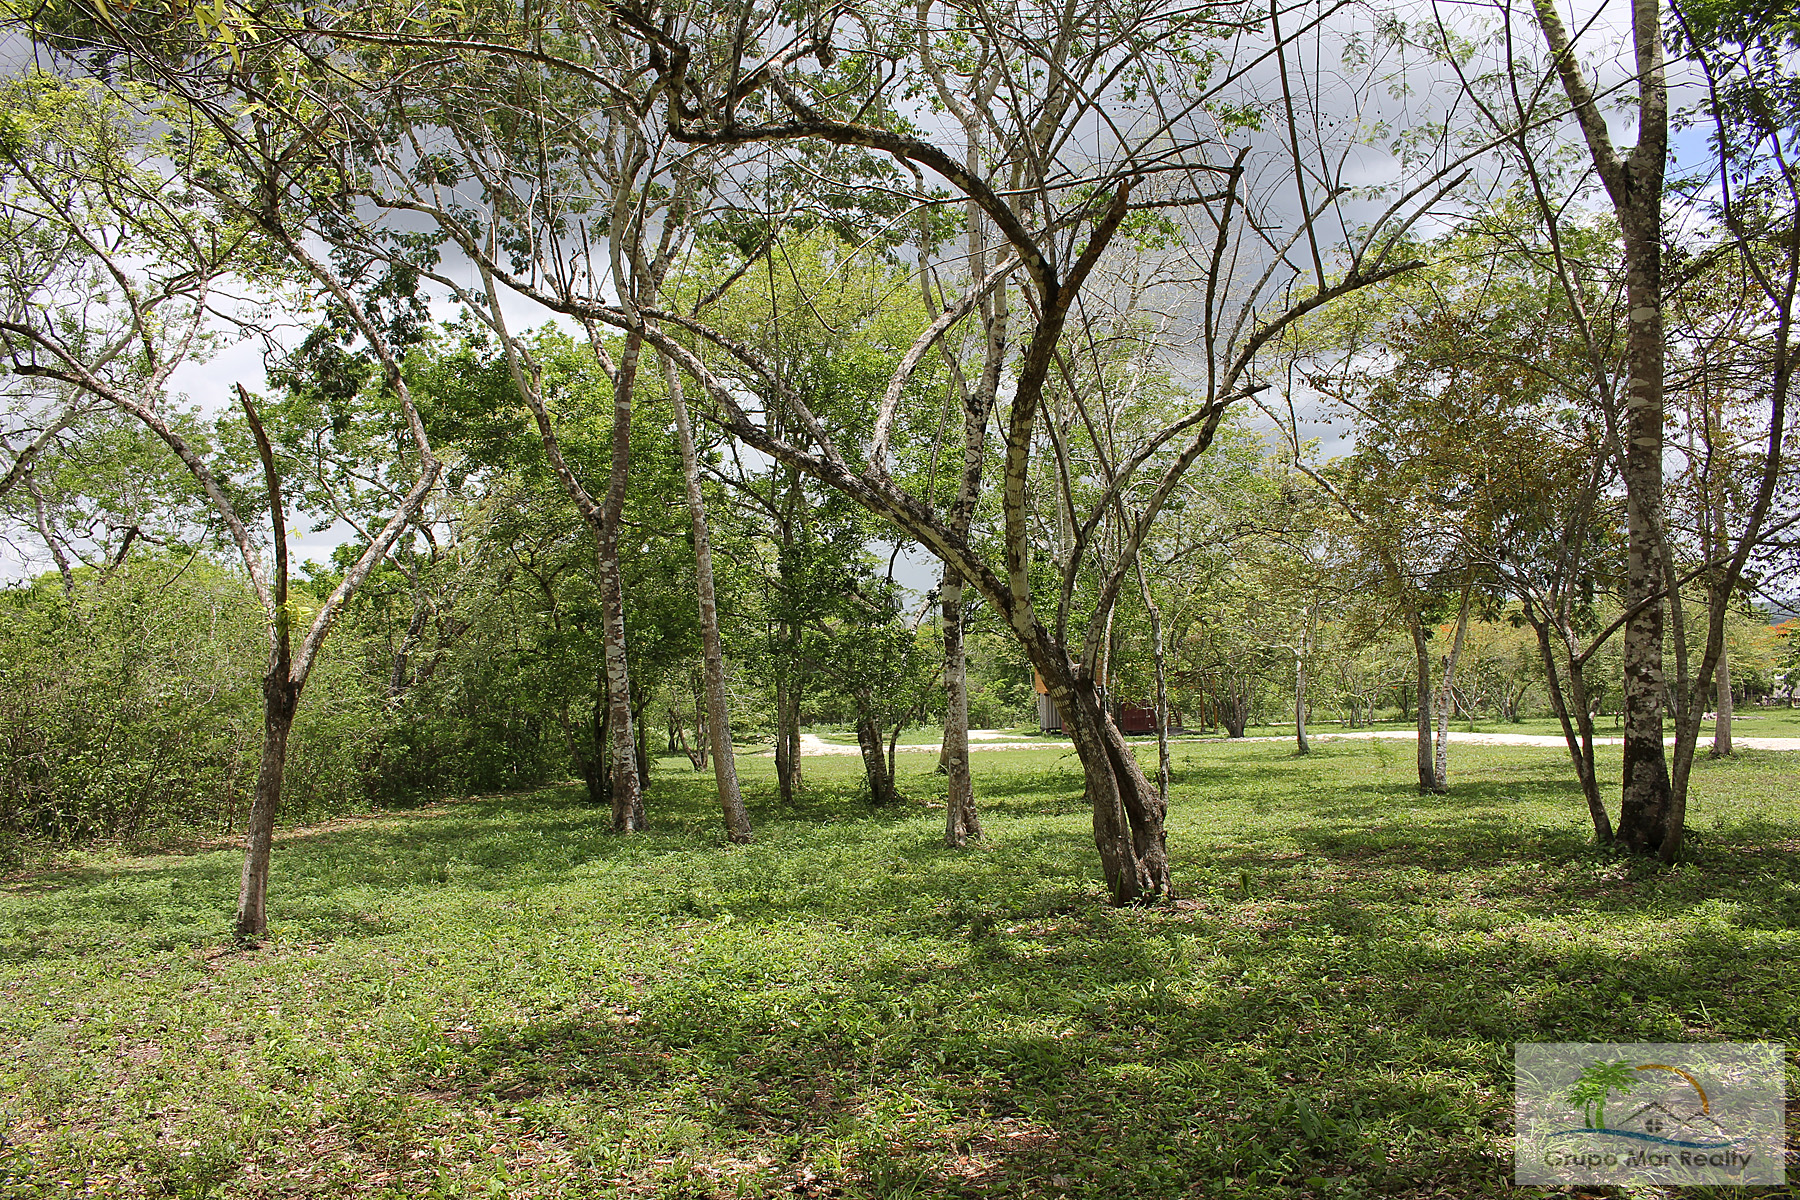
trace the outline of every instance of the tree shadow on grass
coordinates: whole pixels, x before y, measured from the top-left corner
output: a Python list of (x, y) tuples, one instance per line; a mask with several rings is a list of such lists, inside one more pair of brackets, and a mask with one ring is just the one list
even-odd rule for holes
[[(663, 979), (623, 1011), (585, 1012), (488, 1032), (438, 1072), (469, 1100), (514, 1101), (548, 1094), (600, 1108), (633, 1102), (669, 1106), (706, 1129), (698, 1154), (723, 1154), (748, 1140), (779, 1141), (803, 1162), (829, 1140), (851, 1143), (841, 1160), (845, 1184), (916, 1177), (924, 1194), (1103, 1195), (1181, 1193), (1209, 1178), (1270, 1185), (1336, 1169), (1392, 1193), (1446, 1170), (1478, 1190), (1505, 1185), (1490, 1145), (1505, 1109), (1491, 1099), (1501, 1070), (1490, 1041), (1525, 1027), (1516, 1005), (1483, 1016), (1468, 986), (1492, 952), (1465, 951), (1434, 976), (1369, 979), (1381, 966), (1320, 947), (1219, 940), (1195, 914), (1123, 914), (1077, 902), (1069, 919), (1039, 931), (970, 931), (967, 956), (945, 968), (858, 965), (819, 988), (778, 990), (752, 978)], [(1213, 947), (1198, 961), (1183, 960), (1170, 933)], [(954, 1116), (911, 1122), (904, 1111), (933, 1108)]]
[[(988, 845), (952, 852), (917, 810), (872, 813), (831, 792), (802, 814), (764, 821), (755, 846), (717, 846), (709, 790), (698, 782), (656, 790), (658, 830), (620, 839), (570, 791), (486, 800), (380, 830), (365, 828), (295, 841), (277, 853), (276, 919), (300, 939), (427, 938), (407, 926), (423, 912), (473, 923), (518, 899), (588, 908), (567, 934), (573, 967), (546, 965), (543, 984), (406, 1034), (373, 1091), (516, 1114), (575, 1143), (615, 1136), (606, 1113), (692, 1130), (679, 1150), (650, 1146), (643, 1159), (722, 1180), (729, 1159), (771, 1158), (761, 1171), (850, 1192), (1027, 1196), (1350, 1191), (1471, 1195), (1509, 1189), (1503, 1151), (1514, 1041), (1675, 1040), (1800, 1036), (1768, 939), (1793, 904), (1796, 854), (1770, 846), (1800, 831), (1765, 817), (1699, 835), (1694, 870), (1659, 874), (1585, 846), (1578, 827), (1523, 822), (1510, 814), (1546, 811), (1548, 794), (1519, 801), (1513, 780), (1425, 801), (1380, 778), (1276, 798), (1281, 822), (1236, 828), (1218, 851), (1178, 850), (1183, 905), (1159, 910), (1112, 910), (1095, 882), (1089, 831), (1040, 793), (1063, 778), (1048, 768), (997, 801)], [(188, 893), (233, 894), (235, 858), (224, 852), (73, 884), (53, 895), (11, 897), (15, 927), (64, 929), (39, 947), (48, 955), (128, 954), (146, 911), (169, 932), (221, 920), (219, 907), (190, 907)], [(525, 959), (549, 923), (525, 915), (482, 952)], [(1617, 933), (1626, 917), (1664, 930), (1656, 937)], [(405, 911), (370, 924), (366, 911), (391, 903)], [(1204, 817), (1207, 796), (1190, 794), (1185, 811)]]

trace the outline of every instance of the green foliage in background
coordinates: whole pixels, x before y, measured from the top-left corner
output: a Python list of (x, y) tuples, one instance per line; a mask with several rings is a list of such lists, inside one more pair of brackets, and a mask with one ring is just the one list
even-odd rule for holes
[[(267, 653), (258, 605), (241, 578), (199, 554), (138, 554), (109, 575), (79, 570), (74, 592), (66, 597), (54, 575), (0, 593), (0, 836), (0, 854), (25, 837), (65, 844), (112, 838), (138, 844), (176, 836), (227, 834), (247, 808), (262, 738), (261, 681)], [(289, 820), (312, 820), (365, 802), (364, 762), (376, 725), (375, 699), (354, 664), (329, 655), (319, 665), (321, 687), (303, 704), (291, 746), (285, 814)]]

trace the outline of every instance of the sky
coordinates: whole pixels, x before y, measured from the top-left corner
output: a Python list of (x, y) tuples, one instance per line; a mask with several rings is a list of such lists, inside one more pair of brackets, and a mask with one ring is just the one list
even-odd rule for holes
[[(185, 365), (172, 379), (172, 391), (210, 413), (234, 405), (233, 390), (240, 382), (255, 392), (264, 386), (263, 342), (253, 338), (227, 346), (207, 362)], [(1330, 424), (1317, 405), (1300, 396), (1296, 406), (1303, 420), (1302, 437), (1317, 440), (1325, 457), (1348, 450), (1347, 432)], [(303, 521), (291, 535), (291, 552), (296, 559), (324, 558), (350, 534), (342, 525), (315, 534)], [(538, 325), (557, 317), (509, 293), (502, 297), (510, 324), (516, 329)], [(936, 568), (926, 555), (906, 556), (900, 569), (901, 580), (920, 592), (935, 585)], [(1383, 101), (1378, 95), (1361, 117), (1370, 120), (1391, 118), (1417, 105), (1417, 98), (1395, 95)], [(1704, 133), (1696, 128), (1675, 133), (1678, 159), (1704, 160)], [(15, 579), (45, 563), (26, 564), (8, 554), (0, 553), (0, 579)], [(1616, 37), (1624, 23), (1610, 16), (1620, 8), (1616, 2), (1609, 8), (1602, 8), (1597, 34)], [(27, 61), (29, 51), (15, 40), (0, 44), (0, 58), (17, 66)], [(1265, 414), (1252, 412), (1247, 423), (1272, 434), (1277, 424)], [(1616, 135), (1628, 141), (1631, 113), (1620, 111), (1615, 116)], [(1382, 171), (1385, 155), (1369, 151), (1366, 170)], [(445, 318), (454, 315), (453, 306), (441, 299), (434, 304), (435, 315)], [(1301, 86), (1319, 86), (1319, 79), (1301, 80)], [(1619, 66), (1602, 67), (1617, 79)], [(1349, 119), (1349, 112), (1326, 115)], [(1464, 7), (1456, 10), (1465, 13), (1479, 10)]]

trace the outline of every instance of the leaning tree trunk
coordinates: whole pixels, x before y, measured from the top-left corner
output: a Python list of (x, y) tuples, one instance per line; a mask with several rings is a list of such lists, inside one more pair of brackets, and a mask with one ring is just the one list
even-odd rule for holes
[(637, 771), (639, 776), (641, 790), (647, 789), (651, 774), (645, 711), (648, 699), (635, 684), (633, 690), (639, 693), (633, 706), (634, 744)]
[(713, 752), (715, 782), (727, 838), (734, 843), (750, 843), (753, 835), (736, 775), (726, 689), (722, 643), (719, 629), (708, 525), (691, 427), (679, 376), (672, 361), (664, 359), (664, 374), (673, 409), (694, 539), (698, 604), (701, 633), (708, 720), (706, 730)]
[(1169, 703), (1167, 687), (1166, 657), (1160, 610), (1152, 595), (1140, 556), (1135, 565), (1142, 600), (1149, 620), (1154, 672), (1154, 712), (1158, 751), (1158, 766), (1157, 787), (1159, 797), (1166, 807), (1172, 776), (1169, 736)]
[(1526, 605), (1525, 614), (1535, 633), (1546, 674), (1547, 689), (1552, 708), (1563, 730), (1566, 745), (1589, 811), (1597, 844), (1604, 845), (1613, 841), (1614, 832), (1604, 800), (1599, 790), (1595, 760), (1593, 723), (1580, 665), (1568, 651), (1570, 643), (1567, 630), (1558, 629), (1558, 641), (1564, 646), (1568, 687), (1564, 687), (1564, 666), (1552, 646), (1549, 616), (1534, 615), (1533, 607)]

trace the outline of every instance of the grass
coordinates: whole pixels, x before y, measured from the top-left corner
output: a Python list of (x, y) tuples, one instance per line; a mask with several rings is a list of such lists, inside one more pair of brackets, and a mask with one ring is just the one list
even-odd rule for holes
[[(1800, 709), (1752, 706), (1735, 712), (1732, 725), (1733, 737), (1800, 737)], [(1517, 723), (1483, 717), (1472, 720), (1459, 716), (1452, 720), (1449, 728), (1456, 732), (1505, 733), (1531, 734), (1561, 738), (1563, 733), (1560, 723), (1552, 716), (1529, 717)], [(1617, 714), (1602, 714), (1594, 720), (1596, 737), (1621, 737), (1622, 731)], [(1284, 723), (1249, 726), (1246, 730), (1248, 736), (1293, 736), (1292, 719)], [(1348, 726), (1316, 715), (1309, 725), (1309, 733), (1328, 733), (1346, 731)], [(1372, 728), (1411, 733), (1416, 727), (1416, 721), (1385, 718), (1377, 721)], [(1701, 754), (1711, 746), (1713, 721), (1703, 721), (1700, 736)], [(1666, 735), (1672, 737), (1675, 731), (1672, 720), (1666, 722)]]
[[(1282, 743), (1180, 745), (1170, 841), (1182, 901), (1169, 908), (1117, 912), (1104, 903), (1073, 758), (1054, 749), (976, 756), (987, 843), (959, 853), (941, 847), (934, 812), (869, 812), (860, 800), (855, 758), (809, 759), (804, 804), (776, 804), (768, 759), (743, 759), (759, 841), (724, 846), (703, 779), (664, 759), (650, 798), (654, 832), (620, 840), (572, 788), (493, 797), (294, 832), (277, 846), (271, 942), (245, 953), (223, 940), (237, 884), (235, 852), (127, 859), (85, 857), (0, 891), (0, 1196), (455, 1196), (1470, 1196), (1510, 1194), (1511, 1054), (1515, 1041), (1800, 1040), (1800, 824), (1793, 802), (1796, 759), (1769, 752), (1696, 765), (1692, 862), (1667, 871), (1592, 849), (1560, 750), (1457, 747), (1451, 796), (1423, 800), (1409, 789), (1410, 746), (1336, 741), (1299, 760)], [(917, 800), (940, 794), (925, 755), (901, 759), (901, 787)]]
[[(1035, 725), (983, 732), (1003, 734), (1006, 742), (1041, 742), (1047, 745), (1067, 744), (1067, 738), (1059, 734), (1044, 734)], [(901, 747), (914, 746), (941, 746), (943, 729), (941, 725), (909, 727), (903, 731), (897, 744)], [(816, 726), (807, 731), (816, 734), (824, 743), (852, 747), (858, 746), (857, 737), (853, 726)]]

